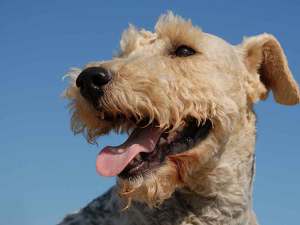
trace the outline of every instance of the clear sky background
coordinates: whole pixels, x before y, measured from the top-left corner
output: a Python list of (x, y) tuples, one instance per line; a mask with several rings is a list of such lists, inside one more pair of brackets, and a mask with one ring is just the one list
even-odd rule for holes
[[(74, 137), (69, 128), (69, 114), (66, 108), (67, 102), (59, 97), (68, 82), (61, 79), (70, 67), (79, 67), (90, 61), (109, 59), (118, 48), (121, 33), (130, 23), (152, 30), (159, 15), (170, 9), (186, 18), (190, 18), (205, 31), (215, 34), (234, 44), (238, 44), (244, 36), (249, 36), (265, 32), (273, 33), (280, 41), (285, 51), (296, 80), (300, 82), (300, 1), (219, 1), (215, 0), (205, 1), (104, 1), (96, 0), (92, 1), (58, 0), (45, 1), (39, 0), (0, 0), (0, 179), (0, 225), (54, 225), (67, 213), (78, 209), (106, 190), (114, 183), (114, 179), (99, 177), (95, 171), (95, 156), (104, 145), (120, 143), (124, 136), (110, 136), (99, 139), (99, 146), (87, 144), (81, 135)], [(268, 225), (290, 225), (299, 224), (300, 202), (300, 147), (299, 140), (300, 106), (289, 107), (277, 105), (271, 97), (267, 101), (258, 103), (255, 108), (258, 115), (257, 171), (255, 183), (254, 206), (261, 224)]]

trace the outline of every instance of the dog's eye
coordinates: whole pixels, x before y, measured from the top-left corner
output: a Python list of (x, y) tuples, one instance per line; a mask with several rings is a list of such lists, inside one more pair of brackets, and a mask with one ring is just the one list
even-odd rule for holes
[(195, 54), (196, 52), (195, 50), (185, 45), (182, 45), (178, 47), (175, 51), (175, 55), (179, 57), (185, 57), (190, 56)]

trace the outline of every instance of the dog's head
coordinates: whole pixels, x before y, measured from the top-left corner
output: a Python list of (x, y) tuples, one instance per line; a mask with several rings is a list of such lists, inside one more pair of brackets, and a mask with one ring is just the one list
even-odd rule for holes
[[(252, 110), (253, 103), (266, 97), (269, 90), (272, 90), (276, 100), (283, 104), (297, 104), (299, 100), (299, 90), (289, 70), (285, 56), (278, 42), (272, 35), (264, 34), (246, 39), (241, 45), (233, 46), (215, 36), (205, 33), (180, 17), (169, 13), (160, 18), (153, 33), (145, 30), (138, 30), (131, 26), (123, 34), (121, 41), (121, 50), (118, 56), (109, 61), (90, 63), (82, 70), (70, 71), (71, 84), (64, 94), (71, 100), (72, 118), (72, 128), (75, 133), (84, 133), (89, 142), (94, 142), (97, 137), (108, 133), (112, 130), (118, 132), (128, 132), (129, 136), (128, 140), (120, 146), (104, 148), (97, 157), (97, 171), (102, 175), (119, 177), (118, 182), (122, 196), (154, 204), (158, 203), (171, 196), (176, 188), (185, 187), (193, 190), (198, 188), (196, 180), (215, 167), (231, 136), (249, 124), (253, 125), (255, 120)], [(248, 134), (254, 136), (254, 131)]]

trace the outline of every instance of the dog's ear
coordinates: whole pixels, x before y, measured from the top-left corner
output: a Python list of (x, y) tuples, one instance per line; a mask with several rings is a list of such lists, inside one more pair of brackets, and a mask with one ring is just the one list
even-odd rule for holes
[(243, 52), (244, 62), (250, 74), (259, 74), (259, 79), (264, 85), (268, 91), (272, 90), (275, 99), (278, 103), (287, 105), (291, 105), (296, 104), (300, 102), (300, 95), (298, 86), (296, 82), (293, 77), (288, 65), (286, 57), (281, 46), (275, 37), (269, 34), (262, 34), (257, 36), (246, 38), (240, 46)]

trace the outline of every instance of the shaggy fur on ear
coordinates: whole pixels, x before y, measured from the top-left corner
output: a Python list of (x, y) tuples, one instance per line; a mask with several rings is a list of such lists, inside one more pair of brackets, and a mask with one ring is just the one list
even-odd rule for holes
[(269, 34), (263, 34), (256, 36), (245, 39), (242, 45), (244, 53), (245, 61), (246, 66), (250, 73), (259, 73), (260, 79), (268, 90), (272, 90), (275, 99), (278, 103), (288, 105), (292, 105), (296, 104), (300, 102), (300, 95), (298, 86), (292, 75), (292, 74), (288, 66), (287, 60), (283, 50), (281, 46), (275, 37)]

